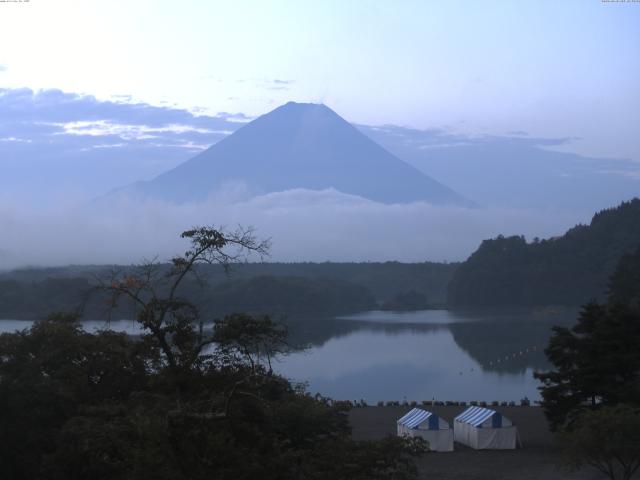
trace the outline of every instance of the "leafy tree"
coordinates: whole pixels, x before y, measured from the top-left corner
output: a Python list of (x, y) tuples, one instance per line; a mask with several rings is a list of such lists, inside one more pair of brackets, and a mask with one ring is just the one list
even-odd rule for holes
[[(218, 317), (235, 312), (278, 315), (285, 314), (290, 319), (301, 315), (327, 318), (336, 314), (343, 314), (376, 308), (377, 303), (409, 290), (424, 292), (432, 306), (445, 304), (446, 286), (458, 264), (432, 263), (369, 262), (365, 263), (294, 263), (252, 262), (235, 269), (231, 279), (218, 264), (202, 264), (198, 266), (199, 276), (207, 281), (203, 286), (195, 276), (189, 276), (181, 285), (181, 295), (197, 306), (201, 314), (208, 317)], [(86, 296), (87, 291), (95, 285), (97, 278), (109, 278), (110, 266), (68, 266), (52, 268), (33, 268), (0, 273), (0, 317), (31, 320), (45, 318), (51, 311), (74, 311), (80, 307), (85, 317), (95, 319), (128, 318), (136, 315), (130, 305), (120, 302), (120, 309), (105, 309), (105, 298), (99, 295)], [(120, 266), (122, 276), (140, 269)], [(167, 264), (155, 266), (157, 271), (167, 272)]]
[(634, 303), (639, 285), (633, 268), (635, 256), (623, 256), (610, 282), (609, 303), (603, 305), (592, 302), (583, 307), (576, 325), (572, 329), (556, 327), (545, 352), (556, 370), (534, 375), (543, 382), (541, 390), (545, 412), (553, 430), (557, 432), (565, 453), (564, 463), (572, 469), (578, 469), (585, 465), (593, 467), (612, 479), (630, 479), (640, 467), (640, 353), (638, 346), (640, 339), (640, 311)]
[(640, 246), (635, 252), (625, 254), (620, 260), (616, 269), (612, 275), (609, 282), (609, 303), (621, 305), (625, 305), (631, 308), (640, 309)]
[(423, 453), (428, 445), (422, 438), (408, 438), (401, 440), (397, 437), (388, 437), (378, 442), (353, 442), (342, 439), (334, 443), (322, 443), (312, 451), (313, 460), (302, 471), (302, 478), (315, 479), (329, 479), (334, 478), (341, 479), (366, 480), (378, 478), (393, 480), (401, 480), (413, 477), (417, 472), (412, 456)]
[(149, 262), (140, 266), (136, 272), (113, 273), (110, 281), (101, 285), (101, 289), (111, 294), (111, 306), (115, 307), (119, 299), (124, 298), (132, 303), (138, 310), (137, 321), (148, 334), (147, 340), (154, 343), (161, 352), (170, 382), (177, 391), (177, 408), (181, 410), (181, 397), (193, 372), (202, 370), (209, 357), (201, 353), (215, 341), (213, 337), (204, 338), (193, 326), (201, 322), (197, 308), (180, 294), (180, 287), (188, 276), (198, 277), (197, 266), (203, 264), (218, 264), (228, 271), (233, 264), (253, 253), (264, 255), (268, 254), (269, 242), (258, 240), (251, 229), (240, 228), (230, 233), (210, 227), (197, 227), (182, 233), (181, 237), (190, 240), (190, 247), (183, 255), (174, 257), (169, 270), (163, 273), (158, 262)]
[(623, 405), (612, 407), (605, 407), (596, 411), (587, 411), (580, 415), (576, 428), (561, 435), (564, 447), (563, 463), (572, 470), (577, 470), (586, 465), (596, 469), (612, 480), (630, 480), (634, 474), (640, 467), (640, 409)]
[(608, 306), (591, 303), (582, 308), (576, 325), (572, 328), (554, 327), (554, 332), (545, 351), (555, 370), (534, 375), (544, 384), (540, 389), (543, 400), (542, 405), (553, 429), (570, 426), (584, 409), (594, 409), (601, 405), (615, 405), (619, 403), (631, 403), (640, 405), (640, 348), (640, 313), (622, 307)]
[(253, 374), (261, 366), (263, 358), (267, 362), (270, 374), (272, 372), (271, 360), (277, 355), (287, 353), (287, 346), (286, 341), (287, 333), (286, 328), (273, 322), (269, 317), (255, 318), (245, 314), (233, 314), (215, 322), (213, 339), (217, 344), (219, 352), (227, 357), (227, 361), (237, 364), (249, 363)]
[(421, 310), (429, 308), (429, 306), (426, 295), (423, 294), (414, 290), (410, 290), (406, 292), (402, 292), (396, 295), (382, 304), (381, 309), (391, 311), (402, 311)]
[(282, 313), (298, 314), (302, 313), (325, 314), (355, 312), (374, 308), (376, 304), (372, 295), (366, 288), (337, 278), (310, 278), (286, 276), (268, 276), (262, 275), (243, 280), (224, 282), (202, 291), (202, 294), (195, 303), (202, 306), (208, 311), (227, 314), (239, 311), (249, 313), (268, 312), (273, 314)]
[[(521, 236), (506, 237), (502, 236), (482, 242), (478, 249), (457, 269), (448, 285), (448, 301), (450, 306), (527, 306), (550, 305), (581, 305), (594, 298), (605, 300), (608, 280), (622, 256), (636, 250), (640, 244), (640, 198), (635, 198), (614, 208), (601, 211), (594, 215), (589, 225), (578, 225), (561, 236), (530, 243)], [(624, 270), (632, 276), (634, 271), (631, 265)]]
[(196, 228), (183, 234), (192, 244), (184, 255), (175, 258), (169, 271), (151, 262), (132, 272), (116, 273), (100, 287), (111, 295), (111, 304), (126, 298), (136, 306), (143, 333), (138, 339), (107, 331), (92, 333), (84, 332), (74, 315), (60, 315), (34, 324), (28, 331), (0, 335), (0, 456), (4, 479), (190, 479), (317, 479), (390, 478), (401, 480), (414, 478), (416, 473), (411, 457), (424, 452), (424, 445), (393, 437), (380, 442), (352, 442), (346, 415), (349, 405), (310, 395), (270, 370), (270, 358), (286, 351), (285, 331), (266, 317), (259, 318), (237, 314), (216, 322), (213, 332), (205, 331), (198, 309), (183, 298), (181, 288), (186, 277), (198, 278), (197, 265), (217, 262), (227, 268), (250, 252), (266, 254), (268, 245), (255, 239), (251, 231), (239, 230), (230, 234), (211, 228)]
[(36, 323), (27, 331), (0, 335), (0, 446), (0, 460), (5, 478), (28, 479), (37, 478), (44, 458), (55, 451), (58, 432), (68, 420), (78, 414), (82, 407), (104, 402), (122, 402), (134, 392), (144, 390), (149, 382), (149, 363), (155, 356), (143, 342), (134, 342), (124, 334), (107, 331), (90, 334), (82, 330), (75, 315), (61, 314)]

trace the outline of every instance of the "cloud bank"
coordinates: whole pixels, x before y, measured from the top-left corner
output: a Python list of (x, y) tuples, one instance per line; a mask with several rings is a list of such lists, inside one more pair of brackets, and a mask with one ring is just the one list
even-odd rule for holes
[(397, 156), (458, 192), (485, 206), (545, 211), (552, 216), (555, 212), (574, 213), (577, 217), (583, 217), (603, 208), (613, 206), (640, 194), (640, 162), (626, 159), (593, 158), (557, 150), (570, 144), (574, 138), (536, 138), (521, 132), (511, 132), (503, 136), (487, 135), (470, 136), (457, 134), (445, 129), (418, 130), (390, 125), (377, 127), (359, 126), (362, 131)]
[(241, 127), (249, 119), (241, 114), (221, 113), (215, 116), (200, 114), (170, 107), (131, 102), (130, 98), (119, 98), (113, 101), (102, 101), (90, 96), (62, 92), (58, 90), (0, 89), (0, 191), (2, 196), (40, 206), (63, 200), (80, 202), (89, 200), (111, 189), (142, 179), (148, 179), (186, 160)]
[[(62, 92), (58, 90), (0, 89), (0, 197), (38, 206), (60, 203), (86, 202), (111, 190), (141, 180), (148, 180), (188, 159), (243, 126), (250, 118), (240, 113), (203, 114), (202, 109), (193, 111), (133, 102), (130, 97), (118, 97), (111, 101), (102, 101), (90, 96)], [(458, 134), (446, 128), (419, 130), (391, 125), (379, 126), (360, 126), (361, 131), (402, 159), (481, 205), (493, 207), (572, 212), (582, 216), (640, 194), (640, 162), (626, 160), (594, 158), (558, 151), (573, 142), (572, 138), (537, 138), (520, 131), (499, 136)], [(261, 80), (268, 87), (286, 87), (292, 84), (290, 79)]]
[(524, 234), (528, 237), (558, 235), (573, 224), (573, 218), (543, 215), (535, 212), (512, 209), (472, 209), (434, 206), (424, 203), (385, 205), (331, 190), (316, 191), (290, 190), (236, 202), (227, 201), (218, 197), (199, 204), (174, 205), (157, 202), (139, 203), (121, 199), (110, 205), (89, 209), (33, 211), (10, 205), (0, 206), (0, 222), (4, 227), (0, 243), (0, 268), (6, 269), (29, 265), (55, 265), (97, 263), (133, 263), (156, 256), (164, 260), (184, 250), (186, 244), (178, 238), (182, 231), (196, 225), (255, 226), (258, 236), (274, 241), (270, 261), (455, 261), (464, 259), (477, 248), (481, 240), (501, 234)]
[[(572, 141), (568, 138), (540, 139), (519, 131), (500, 136), (470, 136), (456, 134), (445, 128), (418, 130), (395, 126), (358, 126), (366, 134), (399, 157), (483, 206), (478, 209), (435, 207), (428, 204), (384, 205), (332, 191), (289, 190), (247, 200), (241, 184), (200, 204), (175, 205), (126, 201), (96, 210), (85, 205), (111, 189), (150, 178), (186, 160), (241, 127), (251, 118), (239, 113), (204, 115), (198, 112), (132, 102), (128, 97), (104, 102), (93, 97), (54, 90), (0, 89), (0, 268), (77, 263), (130, 263), (157, 255), (166, 259), (184, 248), (177, 235), (185, 229), (198, 224), (254, 225), (260, 235), (274, 239), (272, 260), (291, 261), (423, 261), (462, 260), (485, 239), (501, 234), (523, 234), (529, 238), (557, 235), (579, 222), (588, 222), (594, 212), (640, 194), (640, 167), (633, 161), (590, 158), (554, 150)], [(288, 86), (292, 81), (273, 79), (270, 86)]]

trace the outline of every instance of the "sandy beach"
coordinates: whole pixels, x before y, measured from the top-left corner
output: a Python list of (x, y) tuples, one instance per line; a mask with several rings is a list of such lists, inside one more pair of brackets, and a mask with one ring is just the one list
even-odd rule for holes
[[(554, 480), (563, 479), (598, 480), (604, 478), (595, 471), (587, 470), (576, 473), (568, 473), (557, 468), (559, 456), (542, 410), (538, 407), (492, 407), (514, 422), (517, 425), (523, 447), (515, 450), (489, 450), (477, 451), (456, 443), (454, 452), (424, 454), (417, 462), (421, 479), (493, 480), (506, 479), (537, 480), (542, 479)], [(350, 413), (350, 422), (352, 426), (354, 440), (374, 440), (396, 432), (396, 420), (412, 408), (405, 406), (354, 408)], [(452, 406), (431, 406), (424, 408), (432, 411), (451, 423), (454, 417), (463, 411), (466, 407)]]

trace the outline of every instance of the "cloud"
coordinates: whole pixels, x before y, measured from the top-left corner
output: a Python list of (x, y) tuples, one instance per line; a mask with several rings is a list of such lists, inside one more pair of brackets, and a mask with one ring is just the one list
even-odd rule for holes
[(11, 119), (18, 122), (50, 122), (55, 123), (77, 121), (95, 121), (102, 120), (114, 123), (142, 124), (152, 127), (159, 127), (169, 124), (185, 124), (208, 128), (222, 128), (227, 125), (226, 116), (234, 115), (221, 113), (216, 116), (196, 115), (187, 110), (163, 106), (154, 106), (144, 103), (137, 103), (130, 101), (101, 101), (92, 96), (67, 93), (55, 89), (35, 91), (28, 89), (0, 89), (0, 123), (4, 123)]
[(445, 128), (416, 129), (393, 125), (370, 126), (364, 125), (356, 125), (359, 129), (369, 136), (388, 144), (394, 144), (388, 139), (395, 139), (399, 143), (421, 149), (433, 147), (445, 147), (467, 145), (487, 145), (498, 144), (503, 145), (508, 144), (520, 147), (558, 146), (568, 144), (574, 139), (570, 137), (543, 138), (530, 136), (524, 131), (515, 131), (503, 136), (493, 135), (473, 135), (457, 133)]
[(246, 100), (248, 95), (250, 97), (256, 94), (255, 91), (247, 90), (246, 89), (275, 91), (283, 91), (281, 92), (289, 91), (295, 82), (294, 80), (274, 78), (261, 78), (251, 77), (249, 78), (241, 78), (222, 80), (224, 79), (217, 79), (218, 82), (225, 83), (232, 85), (234, 84), (238, 87), (246, 90), (243, 98)]
[(0, 202), (0, 222), (3, 226), (0, 249), (0, 269), (28, 265), (57, 265), (85, 263), (129, 263), (156, 256), (165, 260), (185, 249), (178, 233), (195, 225), (210, 224), (233, 226), (238, 224), (255, 226), (260, 237), (269, 237), (274, 241), (271, 260), (278, 261), (444, 261), (462, 260), (476, 249), (482, 239), (502, 234), (524, 234), (531, 238), (560, 234), (575, 222), (574, 217), (551, 215), (515, 209), (471, 209), (435, 206), (424, 203), (386, 205), (331, 190), (317, 191), (295, 189), (237, 201), (233, 192), (224, 197), (219, 195), (199, 204), (174, 205), (160, 202), (137, 202), (121, 199), (97, 209), (28, 209), (14, 202)]
[(9, 69), (4, 65), (0, 64), (0, 73), (3, 72), (7, 71)]
[(242, 113), (234, 113), (222, 112), (217, 115), (223, 116), (226, 122), (235, 123), (247, 123), (254, 119), (255, 117), (248, 116)]
[(124, 140), (144, 140), (152, 138), (160, 138), (162, 134), (170, 134), (181, 135), (187, 133), (209, 134), (214, 133), (220, 133), (224, 135), (230, 134), (232, 130), (213, 130), (180, 124), (170, 124), (160, 127), (152, 127), (145, 125), (118, 124), (103, 120), (96, 121), (81, 121), (62, 123), (57, 123), (49, 124), (62, 128), (63, 131), (54, 133), (57, 135), (75, 135), (98, 136), (107, 136), (114, 135), (119, 137)]
[(572, 212), (578, 216), (584, 216), (640, 194), (640, 162), (622, 159), (594, 158), (556, 150), (572, 143), (575, 139), (569, 137), (539, 138), (520, 131), (503, 136), (493, 135), (465, 135), (443, 128), (420, 130), (389, 125), (371, 127), (359, 125), (360, 130), (397, 156), (451, 188), (482, 205), (493, 207), (508, 207), (529, 210), (545, 211), (552, 216), (556, 211)]
[[(115, 187), (150, 178), (178, 164), (241, 127), (252, 118), (240, 113), (201, 114), (168, 106), (152, 106), (124, 97), (109, 101), (54, 90), (0, 89), (0, 226), (0, 268), (39, 264), (100, 263), (128, 263), (155, 256), (168, 258), (184, 249), (178, 233), (196, 224), (254, 225), (261, 236), (273, 238), (273, 260), (300, 261), (422, 261), (463, 260), (485, 239), (501, 234), (524, 234), (530, 238), (557, 235), (579, 222), (587, 222), (595, 211), (636, 195), (639, 190), (638, 164), (622, 160), (596, 159), (554, 151), (554, 147), (572, 142), (570, 138), (537, 138), (518, 131), (505, 136), (463, 135), (442, 127), (420, 130), (390, 125), (357, 127), (367, 135), (404, 160), (485, 206), (477, 209), (438, 207), (424, 203), (385, 205), (332, 190), (315, 191), (296, 189), (249, 198), (240, 181), (200, 204), (173, 205), (159, 202), (135, 202), (123, 199), (97, 210), (79, 206)], [(268, 82), (270, 86), (287, 86), (287, 80)]]
[[(0, 89), (0, 197), (15, 199), (33, 206), (84, 203), (113, 189), (138, 181), (150, 179), (192, 157), (253, 119), (241, 113), (223, 112), (209, 116), (201, 110), (190, 111), (170, 106), (157, 106), (136, 102), (126, 95), (107, 101), (57, 90)], [(569, 212), (579, 219), (637, 195), (640, 190), (640, 168), (638, 163), (614, 159), (591, 158), (553, 150), (571, 143), (571, 138), (538, 138), (520, 131), (501, 136), (461, 134), (446, 128), (415, 129), (391, 125), (371, 126), (358, 125), (361, 131), (403, 160), (478, 203), (491, 208), (513, 208), (529, 211), (543, 211), (549, 216)], [(260, 79), (266, 87), (290, 86), (294, 80), (276, 79)]]
[(273, 91), (287, 91), (291, 89), (291, 86), (296, 82), (293, 80), (274, 79), (270, 81), (265, 81), (266, 89)]
[(30, 143), (33, 141), (30, 139), (23, 138), (9, 137), (2, 137), (4, 138), (0, 138), (0, 142), (15, 142), (26, 143)]
[(182, 162), (233, 132), (251, 119), (241, 114), (221, 113), (217, 115), (208, 115), (167, 106), (157, 106), (133, 102), (129, 96), (119, 96), (116, 100), (102, 101), (90, 96), (62, 92), (58, 90), (0, 89), (0, 189), (5, 195), (20, 199), (25, 202), (49, 204), (53, 198), (64, 196), (67, 201), (70, 194), (79, 201), (86, 201), (116, 187), (154, 176)]
[(276, 79), (254, 79), (253, 82), (257, 88), (261, 88), (272, 91), (289, 91), (292, 87), (295, 82), (294, 80)]

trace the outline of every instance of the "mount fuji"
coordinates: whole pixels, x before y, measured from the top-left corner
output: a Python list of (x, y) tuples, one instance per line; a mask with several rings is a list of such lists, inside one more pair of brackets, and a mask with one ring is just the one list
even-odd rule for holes
[(474, 203), (393, 155), (361, 132), (325, 105), (289, 102), (255, 119), (201, 153), (151, 180), (138, 182), (112, 192), (137, 198), (156, 199), (174, 203), (199, 202), (231, 185), (240, 185), (250, 197), (294, 189), (322, 190), (333, 189), (345, 194), (354, 195), (385, 204), (420, 202), (442, 205), (473, 206)]

